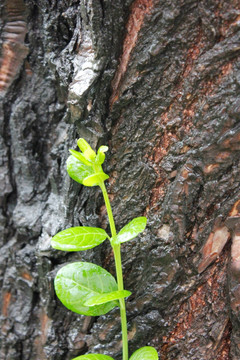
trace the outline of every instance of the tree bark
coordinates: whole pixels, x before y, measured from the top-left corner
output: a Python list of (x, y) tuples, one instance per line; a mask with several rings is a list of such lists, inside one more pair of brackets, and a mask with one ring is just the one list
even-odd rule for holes
[(104, 316), (95, 318), (80, 316), (65, 309), (54, 293), (53, 280), (57, 270), (65, 263), (80, 260), (97, 263), (115, 275), (113, 254), (107, 242), (96, 249), (78, 253), (65, 253), (51, 249), (50, 238), (59, 231), (71, 226), (98, 226), (109, 230), (105, 207), (100, 191), (95, 188), (83, 188), (68, 177), (65, 166), (69, 148), (75, 148), (77, 137), (83, 137), (94, 147), (104, 144), (110, 146), (104, 169), (111, 176), (107, 185), (118, 230), (134, 217), (145, 215), (148, 219), (147, 229), (140, 237), (122, 245), (123, 268), (125, 288), (133, 292), (127, 303), (130, 354), (139, 347), (147, 345), (155, 346), (161, 360), (236, 360), (240, 358), (240, 261), (240, 202), (239, 198), (240, 82), (240, 9), (238, 0), (165, 0), (74, 0), (64, 1), (4, 0), (0, 5), (0, 35), (1, 41), (0, 74), (1, 164), (0, 177), (2, 181), (0, 226), (2, 233), (0, 244), (1, 315), (0, 358), (8, 360), (67, 360), (88, 352), (100, 352), (121, 360), (121, 337), (118, 308)]

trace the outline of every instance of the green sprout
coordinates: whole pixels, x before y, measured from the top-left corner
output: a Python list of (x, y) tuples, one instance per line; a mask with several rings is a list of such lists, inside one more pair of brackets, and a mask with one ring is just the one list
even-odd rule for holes
[[(70, 150), (71, 154), (67, 161), (67, 172), (72, 179), (83, 185), (88, 187), (97, 186), (101, 188), (106, 206), (111, 232), (110, 237), (104, 229), (93, 227), (81, 226), (69, 228), (58, 233), (52, 238), (51, 244), (53, 248), (64, 251), (81, 251), (93, 248), (108, 239), (112, 247), (114, 255), (117, 281), (109, 272), (97, 265), (85, 262), (77, 262), (66, 265), (59, 270), (56, 276), (54, 284), (56, 293), (58, 297), (65, 307), (76, 313), (89, 316), (99, 316), (107, 313), (116, 307), (120, 308), (122, 336), (122, 348), (123, 360), (128, 360), (128, 346), (127, 323), (125, 302), (125, 298), (131, 295), (130, 291), (124, 289), (122, 272), (121, 253), (121, 244), (134, 238), (145, 229), (147, 221), (146, 217), (138, 217), (134, 219), (126, 225), (117, 233), (109, 199), (104, 182), (110, 177), (103, 172), (102, 165), (105, 159), (105, 153), (109, 148), (106, 146), (101, 146), (96, 153), (84, 139), (80, 138), (76, 143), (81, 151)], [(150, 346), (146, 346), (139, 349), (133, 353), (129, 360), (158, 360), (158, 355), (156, 350)], [(110, 356), (98, 354), (86, 354), (73, 359), (74, 360), (114, 360)]]

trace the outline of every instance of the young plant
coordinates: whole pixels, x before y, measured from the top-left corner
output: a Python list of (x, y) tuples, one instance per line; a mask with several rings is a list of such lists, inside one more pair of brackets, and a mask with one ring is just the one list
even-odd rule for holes
[[(81, 251), (93, 248), (108, 239), (109, 240), (113, 250), (115, 261), (117, 281), (109, 272), (97, 265), (85, 262), (79, 262), (71, 263), (61, 268), (57, 273), (54, 284), (56, 293), (61, 302), (70, 310), (79, 314), (90, 316), (97, 316), (105, 314), (117, 306), (120, 307), (122, 338), (122, 346), (123, 360), (128, 360), (128, 348), (127, 325), (125, 302), (125, 298), (132, 294), (131, 292), (124, 289), (122, 272), (121, 255), (120, 249), (121, 244), (134, 238), (145, 229), (147, 219), (139, 216), (126, 225), (117, 234), (111, 207), (104, 181), (110, 177), (103, 172), (102, 165), (105, 159), (105, 153), (109, 148), (106, 146), (101, 146), (96, 153), (84, 139), (80, 138), (77, 142), (81, 152), (70, 150), (71, 154), (67, 161), (67, 170), (70, 177), (74, 180), (83, 185), (91, 187), (98, 186), (101, 188), (106, 206), (111, 232), (111, 236), (108, 235), (104, 229), (93, 227), (82, 226), (69, 228), (60, 232), (53, 237), (51, 243), (53, 248), (64, 251)], [(153, 347), (145, 346), (134, 352), (129, 360), (158, 360), (158, 356), (157, 352)], [(114, 360), (110, 356), (98, 354), (86, 354), (78, 357), (72, 360)]]

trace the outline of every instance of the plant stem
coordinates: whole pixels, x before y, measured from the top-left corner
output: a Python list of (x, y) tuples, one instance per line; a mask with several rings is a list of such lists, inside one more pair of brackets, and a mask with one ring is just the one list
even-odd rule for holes
[[(127, 326), (126, 309), (125, 304), (125, 300), (123, 299), (119, 299), (120, 307), (121, 322), (122, 336), (122, 346), (123, 360), (128, 360), (128, 345)], [(120, 244), (113, 246), (113, 249), (115, 261), (118, 289), (119, 291), (124, 290), (123, 281), (122, 270), (121, 255), (121, 251)], [(115, 224), (109, 199), (104, 182), (103, 181), (100, 185), (103, 195), (109, 219), (110, 226), (112, 237), (116, 235), (116, 229)]]
[[(127, 327), (126, 310), (124, 297), (123, 299), (119, 299), (120, 307), (121, 322), (122, 334), (122, 338), (123, 356), (123, 360), (128, 360), (128, 344)], [(115, 261), (117, 277), (118, 286), (118, 290), (124, 290), (123, 283), (122, 269), (120, 245), (114, 245), (113, 248)]]
[(116, 235), (116, 231), (115, 224), (113, 217), (111, 206), (107, 192), (104, 182), (103, 181), (100, 185), (100, 187), (102, 191), (106, 207), (109, 219), (109, 222), (112, 236), (114, 236)]

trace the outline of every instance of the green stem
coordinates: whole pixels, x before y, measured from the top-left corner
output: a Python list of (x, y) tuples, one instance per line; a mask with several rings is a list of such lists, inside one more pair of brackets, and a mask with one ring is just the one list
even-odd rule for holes
[[(125, 300), (123, 299), (119, 299), (121, 320), (122, 336), (123, 360), (128, 360), (128, 345), (127, 326), (126, 309), (125, 304)], [(114, 254), (116, 270), (117, 277), (118, 289), (119, 291), (124, 290), (123, 281), (122, 271), (121, 254), (120, 244), (113, 246), (113, 250)], [(103, 195), (106, 206), (109, 219), (110, 226), (112, 237), (116, 235), (116, 231), (115, 224), (109, 199), (104, 182), (103, 181), (100, 185)]]
[[(128, 360), (128, 345), (127, 326), (127, 322), (126, 313), (125, 302), (124, 297), (123, 299), (119, 299), (120, 307), (121, 322), (122, 334), (122, 338), (123, 356), (123, 360)], [(118, 290), (124, 290), (123, 283), (122, 269), (120, 245), (114, 245), (113, 248), (115, 261), (117, 277), (118, 286)]]
[(109, 199), (106, 188), (104, 183), (103, 181), (100, 185), (100, 187), (102, 191), (106, 207), (109, 219), (110, 227), (112, 236), (115, 236), (116, 234), (115, 222), (114, 221), (111, 207)]

